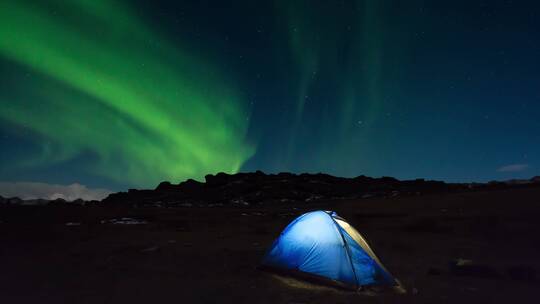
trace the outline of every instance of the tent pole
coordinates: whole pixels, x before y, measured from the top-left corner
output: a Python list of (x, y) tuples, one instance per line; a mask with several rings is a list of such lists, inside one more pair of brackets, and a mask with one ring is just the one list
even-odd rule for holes
[(344, 237), (340, 229), (340, 227), (339, 225), (332, 216), (332, 215), (325, 212), (331, 219), (334, 223), (338, 232), (340, 235), (344, 244), (346, 251), (346, 253), (350, 263), (352, 271), (354, 275), (356, 283), (356, 288), (358, 288), (360, 287), (354, 266), (352, 260), (350, 250)]

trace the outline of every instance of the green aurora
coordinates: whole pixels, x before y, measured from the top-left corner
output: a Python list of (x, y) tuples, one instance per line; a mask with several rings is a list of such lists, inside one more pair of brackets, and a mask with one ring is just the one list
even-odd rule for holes
[[(0, 182), (79, 183), (87, 186), (119, 190), (130, 187), (151, 188), (165, 179), (176, 184), (188, 178), (200, 180), (207, 174), (246, 171), (309, 173), (322, 172), (339, 176), (391, 176), (402, 179), (427, 178), (454, 181), (478, 181), (528, 177), (540, 167), (538, 80), (540, 42), (537, 38), (538, 19), (533, 8), (501, 1), (491, 3), (463, 1), (454, 2), (371, 0), (320, 1), (312, 0), (223, 1), (207, 0), (159, 1), (94, 0), (5, 0), (0, 4)], [(518, 172), (506, 172), (506, 168), (523, 168)]]
[(246, 115), (243, 98), (232, 82), (215, 67), (186, 48), (178, 48), (147, 26), (130, 7), (113, 1), (80, 0), (72, 1), (50, 1), (45, 4), (7, 0), (0, 3), (0, 55), (35, 73), (21, 84), (0, 93), (1, 110), (0, 119), (30, 130), (41, 137), (42, 148), (40, 153), (29, 155), (11, 166), (18, 167), (39, 167), (67, 161), (85, 153), (93, 155), (93, 162), (83, 164), (88, 172), (119, 182), (137, 186), (151, 186), (163, 180), (179, 181), (188, 178), (201, 179), (205, 174), (221, 171), (235, 173), (254, 152), (254, 147), (245, 143)]
[[(374, 124), (384, 103), (381, 94), (381, 70), (385, 67), (381, 57), (389, 51), (382, 47), (383, 29), (387, 28), (383, 5), (377, 1), (351, 1), (344, 5), (338, 5), (333, 2), (313, 2), (305, 0), (297, 1), (278, 1), (278, 8), (287, 17), (289, 32), (289, 44), (296, 71), (296, 101), (286, 153), (283, 162), (283, 168), (290, 168), (303, 152), (299, 147), (298, 139), (310, 137), (313, 130), (302, 133), (303, 118), (311, 115), (304, 113), (316, 97), (323, 95), (324, 110), (319, 116), (318, 121), (322, 126), (317, 135), (317, 140), (320, 144), (312, 153), (317, 156), (310, 158), (311, 163), (324, 168), (329, 167), (341, 171), (346, 170), (351, 161), (364, 162), (357, 157), (362, 154), (362, 145), (351, 145), (351, 138), (368, 138), (371, 128)], [(330, 88), (333, 96), (325, 96), (321, 90)], [(332, 16), (340, 16), (339, 20)]]

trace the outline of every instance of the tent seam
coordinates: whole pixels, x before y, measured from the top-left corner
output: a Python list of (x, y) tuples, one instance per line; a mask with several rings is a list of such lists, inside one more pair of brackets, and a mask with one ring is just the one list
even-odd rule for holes
[(356, 283), (356, 287), (358, 288), (360, 286), (358, 280), (357, 276), (352, 260), (351, 254), (349, 249), (348, 244), (345, 239), (340, 229), (340, 227), (339, 225), (332, 216), (332, 215), (325, 212), (331, 219), (334, 223), (336, 226), (336, 228), (342, 239), (343, 240), (347, 256), (349, 260), (352, 272), (353, 272)]

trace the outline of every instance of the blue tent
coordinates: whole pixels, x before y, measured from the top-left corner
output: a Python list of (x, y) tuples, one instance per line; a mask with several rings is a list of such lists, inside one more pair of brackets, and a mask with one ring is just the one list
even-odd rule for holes
[(288, 273), (295, 273), (299, 275), (329, 280), (345, 287), (356, 288), (367, 285), (399, 285), (393, 277), (384, 267), (361, 235), (342, 218), (332, 211), (314, 211), (302, 215), (289, 224), (273, 244), (265, 256), (262, 263), (264, 267)]

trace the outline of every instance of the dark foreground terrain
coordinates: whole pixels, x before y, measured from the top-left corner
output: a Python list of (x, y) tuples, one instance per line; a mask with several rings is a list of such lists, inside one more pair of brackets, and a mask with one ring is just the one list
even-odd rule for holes
[[(540, 187), (529, 187), (397, 197), (379, 197), (255, 206), (182, 207), (166, 208), (151, 207), (141, 208), (90, 206), (0, 206), (0, 303), (361, 303), (538, 303), (540, 259)], [(364, 234), (386, 267), (401, 281), (408, 292), (403, 295), (377, 291), (359, 293), (342, 291), (283, 278), (257, 270), (257, 266), (266, 249), (288, 223), (303, 212), (317, 209), (333, 209)]]

